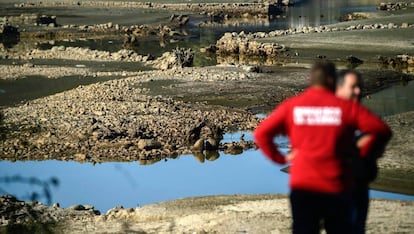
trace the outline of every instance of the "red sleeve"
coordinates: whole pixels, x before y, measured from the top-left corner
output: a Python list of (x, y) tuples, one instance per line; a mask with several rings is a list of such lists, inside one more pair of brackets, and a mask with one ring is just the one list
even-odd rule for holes
[(377, 116), (361, 105), (358, 105), (358, 109), (356, 119), (357, 117), (357, 128), (365, 134), (371, 134), (371, 139), (365, 145), (361, 147), (360, 152), (360, 157), (365, 157), (379, 151), (383, 150), (390, 139), (392, 135), (390, 128)]
[(279, 151), (276, 144), (273, 142), (275, 136), (279, 134), (286, 134), (286, 121), (288, 114), (288, 106), (286, 102), (284, 102), (277, 107), (266, 119), (262, 121), (256, 129), (254, 133), (254, 138), (257, 145), (263, 152), (266, 157), (276, 163), (281, 164), (286, 164), (285, 158)]

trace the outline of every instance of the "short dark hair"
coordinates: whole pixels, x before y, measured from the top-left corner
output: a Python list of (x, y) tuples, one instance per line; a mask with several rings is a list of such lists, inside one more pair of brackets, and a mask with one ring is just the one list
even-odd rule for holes
[(343, 85), (345, 81), (345, 76), (349, 74), (354, 74), (357, 79), (359, 88), (362, 89), (363, 87), (363, 82), (362, 78), (361, 73), (358, 72), (358, 71), (350, 69), (344, 69), (346, 70), (341, 70), (338, 74), (337, 80), (336, 81), (336, 85), (339, 86)]
[(336, 67), (334, 63), (328, 60), (317, 60), (313, 65), (311, 69), (310, 74), (311, 84), (314, 85), (318, 85), (334, 90), (335, 88), (336, 81), (337, 77)]

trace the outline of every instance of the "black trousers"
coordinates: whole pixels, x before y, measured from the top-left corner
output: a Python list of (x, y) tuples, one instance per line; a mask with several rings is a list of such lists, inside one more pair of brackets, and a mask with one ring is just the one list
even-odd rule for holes
[(327, 234), (348, 234), (352, 233), (351, 194), (332, 194), (318, 193), (301, 190), (291, 190), (290, 198), (293, 220), (293, 234), (319, 234), (322, 224), (324, 225)]
[(361, 182), (363, 183), (357, 183), (353, 190), (352, 195), (352, 215), (353, 233), (356, 234), (364, 234), (365, 232), (366, 221), (368, 213), (369, 203), (369, 187), (368, 183)]

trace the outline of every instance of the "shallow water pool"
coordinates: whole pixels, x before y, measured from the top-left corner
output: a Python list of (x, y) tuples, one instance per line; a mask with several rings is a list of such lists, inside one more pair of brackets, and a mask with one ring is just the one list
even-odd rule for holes
[[(57, 161), (56, 160), (42, 161), (13, 162), (5, 161), (0, 162), (0, 193), (12, 193), (20, 199), (29, 200), (32, 194), (37, 192), (37, 199), (44, 203), (48, 203), (45, 188), (50, 194), (50, 203), (59, 202), (62, 207), (68, 207), (75, 204), (92, 204), (97, 209), (103, 212), (118, 205), (126, 207), (135, 207), (147, 204), (193, 196), (200, 196), (224, 194), (250, 194), (277, 193), (288, 194), (288, 174), (280, 171), (282, 167), (270, 163), (259, 151), (249, 150), (238, 156), (221, 154), (216, 161), (207, 161), (200, 163), (192, 155), (185, 155), (178, 158), (164, 162), (159, 162), (149, 166), (141, 166), (137, 162), (125, 163), (114, 162), (98, 164)], [(414, 200), (414, 196), (408, 196), (383, 192), (372, 191), (371, 195), (375, 198), (383, 198), (409, 200)], [(43, 183), (29, 183), (37, 181)], [(52, 178), (55, 182), (51, 184)]]

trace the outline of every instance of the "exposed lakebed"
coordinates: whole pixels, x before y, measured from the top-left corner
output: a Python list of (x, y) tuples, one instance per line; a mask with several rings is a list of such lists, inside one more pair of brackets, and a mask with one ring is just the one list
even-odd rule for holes
[[(412, 101), (414, 90), (412, 76), (400, 72), (412, 73), (413, 69), (385, 66), (378, 61), (377, 55), (393, 58), (402, 53), (412, 53), (411, 33), (413, 26), (412, 9), (383, 12), (376, 10), (377, 1), (310, 1), (287, 8), (285, 13), (273, 19), (237, 18), (221, 21), (211, 21), (206, 14), (158, 9), (96, 7), (94, 1), (81, 2), (92, 6), (55, 6), (53, 1), (15, 7), (10, 0), (1, 3), (0, 16), (11, 16), (15, 20), (23, 19), (18, 15), (29, 13), (54, 14), (62, 27), (39, 26), (31, 24), (21, 26), (22, 37), (17, 42), (1, 45), (0, 64), (5, 75), (0, 78), (0, 105), (6, 116), (4, 122), (9, 134), (2, 148), (0, 166), (0, 194), (11, 193), (21, 200), (37, 200), (46, 204), (58, 203), (64, 208), (77, 204), (90, 204), (102, 212), (117, 206), (131, 207), (144, 206), (135, 210), (114, 208), (109, 214), (85, 222), (80, 216), (64, 220), (79, 223), (67, 226), (73, 231), (84, 229), (93, 232), (114, 230), (119, 227), (108, 221), (123, 222), (121, 230), (128, 232), (128, 223), (136, 226), (129, 231), (170, 232), (205, 232), (238, 228), (237, 232), (269, 233), (269, 227), (253, 218), (279, 220), (280, 233), (290, 232), (286, 196), (258, 195), (177, 199), (188, 197), (224, 194), (288, 194), (288, 174), (279, 170), (283, 167), (270, 163), (259, 151), (245, 148), (231, 151), (221, 149), (218, 154), (191, 154), (191, 145), (186, 145), (187, 128), (194, 130), (200, 127), (197, 121), (209, 120), (211, 129), (223, 128), (225, 133), (220, 145), (252, 140), (251, 131), (265, 114), (281, 101), (302, 91), (308, 84), (308, 66), (316, 57), (333, 59), (341, 69), (348, 65), (345, 60), (351, 54), (365, 61), (359, 67), (367, 84), (367, 96), (363, 101), (369, 108), (386, 119), (396, 133), (391, 146), (380, 164), (380, 175), (374, 188), (398, 193), (371, 191), (372, 197), (392, 200), (373, 200), (368, 229), (375, 233), (403, 232), (413, 226), (406, 220), (412, 217), (413, 188), (411, 151), (414, 108)], [(116, 28), (129, 27), (134, 24), (148, 24), (150, 29), (157, 28), (156, 24), (167, 24), (172, 13), (189, 15), (190, 21), (162, 41), (160, 35), (144, 36), (131, 49), (139, 55), (155, 58), (177, 47), (192, 48), (195, 54), (193, 67), (171, 71), (152, 70), (143, 60), (133, 60), (117, 52), (124, 48), (124, 33)], [(287, 46), (290, 50), (269, 62), (254, 58), (218, 58), (220, 54), (200, 52), (213, 44), (226, 32), (251, 32), (260, 35), (279, 30), (292, 30), (292, 34), (262, 39)], [(179, 203), (178, 212), (197, 204), (196, 200), (203, 205), (195, 212), (202, 225), (187, 217), (171, 221), (171, 210), (157, 207)], [(146, 159), (160, 148), (147, 150), (140, 140), (149, 138), (161, 140), (164, 157)], [(40, 206), (33, 203), (7, 213), (12, 216), (29, 207), (36, 209)], [(247, 218), (251, 224), (245, 228), (235, 216), (234, 212)], [(288, 144), (287, 138), (276, 138), (277, 143), (286, 151)], [(50, 210), (58, 210), (56, 204), (38, 212), (50, 217)], [(62, 211), (68, 217), (82, 207), (76, 207)], [(170, 139), (181, 141), (171, 147), (163, 147)], [(219, 213), (206, 217), (207, 208), (212, 208)], [(145, 226), (145, 216), (155, 222), (154, 226)], [(6, 203), (14, 198), (2, 196), (1, 201)], [(342, 16), (353, 18), (348, 22), (340, 22)], [(224, 208), (220, 205), (223, 199), (231, 205)], [(136, 127), (131, 121), (141, 127), (135, 132), (127, 131)], [(99, 60), (101, 54), (110, 54), (103, 61)], [(159, 215), (170, 220), (166, 226)], [(248, 199), (247, 203), (232, 205), (244, 199)], [(159, 206), (150, 204), (169, 200)], [(39, 35), (55, 35), (43, 39)], [(87, 205), (86, 213), (94, 209)], [(211, 216), (221, 220), (211, 222)], [(43, 223), (51, 219), (38, 218)], [(127, 219), (123, 214), (134, 214)], [(142, 215), (147, 209), (149, 216)], [(316, 33), (322, 27), (324, 32)], [(279, 217), (279, 210), (285, 217)], [(125, 4), (118, 1), (112, 4)]]

